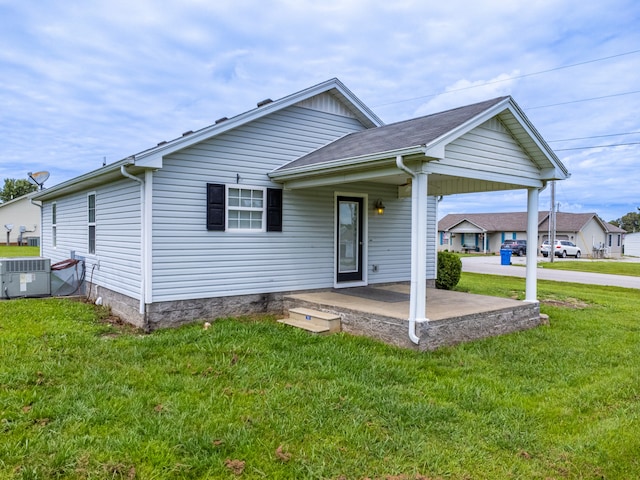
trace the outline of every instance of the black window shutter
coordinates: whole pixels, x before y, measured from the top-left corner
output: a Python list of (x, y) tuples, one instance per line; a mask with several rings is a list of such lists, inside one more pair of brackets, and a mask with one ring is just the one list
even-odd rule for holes
[(207, 230), (218, 231), (225, 231), (225, 184), (211, 184), (207, 183)]
[(277, 189), (267, 188), (267, 226), (266, 230), (269, 232), (281, 232), (283, 223), (282, 219), (283, 199), (283, 193), (282, 189)]

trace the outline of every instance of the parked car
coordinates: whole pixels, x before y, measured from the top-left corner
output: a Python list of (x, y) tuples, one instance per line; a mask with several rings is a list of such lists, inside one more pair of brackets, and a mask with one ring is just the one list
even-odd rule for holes
[[(564, 258), (568, 256), (575, 256), (575, 258), (580, 258), (581, 254), (581, 249), (572, 242), (564, 240), (556, 240), (554, 246), (553, 250), (555, 256)], [(544, 241), (540, 248), (541, 254), (545, 257), (549, 256), (550, 250), (550, 241)]]
[(509, 239), (504, 241), (500, 248), (503, 249), (509, 249), (512, 251), (512, 255), (516, 255), (521, 256), (526, 255), (527, 244), (526, 240), (513, 239), (513, 240)]

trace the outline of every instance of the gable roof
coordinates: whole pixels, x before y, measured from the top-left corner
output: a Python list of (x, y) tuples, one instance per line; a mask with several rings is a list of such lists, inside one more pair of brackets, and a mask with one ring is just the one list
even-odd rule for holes
[(277, 169), (281, 171), (333, 161), (342, 158), (349, 158), (360, 157), (378, 152), (386, 152), (406, 149), (413, 147), (420, 149), (446, 134), (457, 128), (489, 108), (510, 97), (499, 97), (494, 99), (417, 118), (398, 122), (376, 128), (348, 134), (341, 138)]
[(566, 168), (526, 117), (510, 95), (426, 116), (347, 135), (268, 173), (270, 178), (290, 189), (315, 187), (362, 181), (371, 181), (401, 186), (407, 184), (407, 171), (428, 173), (428, 191), (434, 195), (509, 190), (524, 188), (543, 188), (547, 181), (567, 179), (570, 175)]
[(38, 192), (39, 191), (34, 191), (15, 198), (5, 202), (0, 202), (0, 208), (8, 206), (12, 204), (18, 203), (24, 201), (29, 200), (35, 196)]
[(94, 187), (121, 177), (120, 170), (125, 165), (131, 173), (139, 173), (146, 168), (153, 169), (162, 168), (162, 161), (163, 157), (263, 117), (321, 94), (328, 93), (337, 99), (367, 128), (379, 127), (385, 123), (358, 98), (337, 78), (329, 80), (274, 101), (268, 101), (260, 102), (257, 107), (234, 117), (220, 119), (213, 124), (192, 132), (187, 132), (180, 137), (167, 142), (160, 142), (155, 146), (100, 168), (74, 178), (37, 193), (37, 200), (46, 200), (77, 191)]
[(433, 159), (443, 159), (445, 154), (444, 149), (446, 145), (488, 120), (497, 116), (521, 147), (538, 167), (544, 180), (555, 180), (569, 178), (568, 171), (535, 128), (529, 121), (512, 97), (505, 96), (433, 114), (347, 135), (275, 170), (270, 174), (271, 178), (280, 181), (288, 181), (308, 175), (321, 174), (329, 168), (359, 168), (372, 162), (392, 159), (399, 155), (405, 156), (416, 155)]
[[(573, 232), (579, 232), (587, 223), (593, 219), (602, 226), (603, 231), (608, 231), (605, 222), (601, 220), (596, 213), (576, 213), (556, 212), (556, 231)], [(549, 218), (547, 216), (543, 222), (538, 226), (542, 229), (548, 229)]]
[(607, 233), (627, 233), (627, 231), (617, 226), (607, 222), (603, 223), (607, 229)]
[[(489, 232), (505, 231), (508, 232), (526, 231), (527, 223), (527, 212), (506, 212), (504, 213), (483, 213), (461, 214), (449, 214), (442, 218), (438, 223), (438, 231), (445, 231), (453, 230), (458, 225), (466, 221), (475, 224), (482, 230)], [(538, 224), (548, 215), (548, 212), (538, 212)]]
[[(448, 214), (438, 222), (438, 231), (448, 231), (455, 230), (456, 226), (466, 221), (477, 225), (480, 230), (491, 232), (522, 232), (527, 230), (527, 212), (506, 212), (504, 213), (482, 213), (460, 214)], [(603, 221), (594, 213), (578, 213), (556, 212), (556, 231), (569, 232), (579, 232), (590, 220), (595, 219), (607, 233), (621, 233), (625, 231)], [(548, 229), (549, 211), (540, 211), (538, 215), (538, 228), (542, 231)]]

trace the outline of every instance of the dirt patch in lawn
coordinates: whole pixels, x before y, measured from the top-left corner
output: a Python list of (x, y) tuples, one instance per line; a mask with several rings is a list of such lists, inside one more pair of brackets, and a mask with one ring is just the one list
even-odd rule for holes
[(569, 297), (561, 299), (553, 298), (541, 299), (540, 304), (558, 307), (574, 309), (585, 309), (589, 307), (589, 304), (577, 299)]

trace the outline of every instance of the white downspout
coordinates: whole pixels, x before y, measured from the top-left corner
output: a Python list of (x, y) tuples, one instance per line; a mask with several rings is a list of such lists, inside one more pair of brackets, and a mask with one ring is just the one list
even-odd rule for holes
[(426, 308), (426, 230), (426, 193), (426, 173), (417, 173), (408, 168), (403, 162), (402, 155), (397, 155), (396, 164), (399, 169), (409, 174), (412, 178), (412, 208), (411, 243), (411, 279), (409, 325), (408, 334), (411, 341), (415, 344), (419, 344), (420, 339), (416, 332), (416, 324), (428, 321), (425, 316)]
[(146, 211), (145, 206), (145, 182), (141, 179), (131, 174), (126, 169), (126, 165), (121, 165), (121, 174), (126, 177), (139, 183), (140, 185), (140, 192), (141, 214), (140, 219), (141, 229), (140, 244), (141, 242), (140, 269), (140, 291), (139, 312), (141, 315), (145, 315), (145, 291), (146, 265), (145, 228), (146, 220), (145, 215)]
[(37, 203), (36, 204), (33, 198), (29, 198), (31, 204), (40, 208), (40, 225), (41, 229), (39, 247), (39, 255), (42, 256), (44, 238), (42, 226), (44, 221), (43, 212), (43, 207), (42, 203)]

